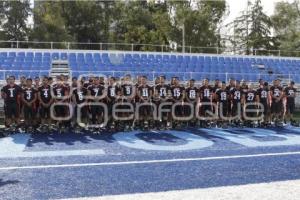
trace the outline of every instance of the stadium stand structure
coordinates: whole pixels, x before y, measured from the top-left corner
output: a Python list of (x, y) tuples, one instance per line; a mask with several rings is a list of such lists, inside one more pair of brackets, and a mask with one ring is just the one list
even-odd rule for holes
[(2, 49), (0, 52), (0, 79), (3, 80), (9, 75), (33, 77), (45, 75), (50, 75), (54, 76), (60, 73), (76, 76), (83, 74), (93, 74), (97, 73), (107, 75), (121, 76), (125, 73), (130, 73), (134, 75), (147, 75), (151, 79), (158, 75), (165, 74), (169, 79), (173, 76), (177, 76), (182, 80), (187, 80), (191, 78), (198, 80), (205, 78), (212, 80), (219, 79), (224, 81), (233, 78), (240, 80), (256, 81), (260, 79), (263, 79), (269, 82), (277, 78), (289, 80), (293, 80), (300, 84), (300, 59), (294, 58), (272, 57), (246, 56), (230, 56), (220, 55), (198, 54), (161, 53), (151, 52), (137, 52), (103, 51), (73, 50), (52, 50), (30, 49)]

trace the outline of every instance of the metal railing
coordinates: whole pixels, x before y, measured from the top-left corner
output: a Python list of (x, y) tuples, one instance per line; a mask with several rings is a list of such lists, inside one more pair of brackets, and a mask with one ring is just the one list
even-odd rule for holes
[[(29, 41), (0, 41), (0, 48), (15, 48), (19, 49), (23, 48), (34, 49), (54, 49), (77, 50), (109, 50), (132, 51), (143, 51), (166, 52), (173, 52), (182, 53), (184, 50), (184, 53), (201, 53), (214, 54), (237, 55), (244, 54), (245, 51), (242, 49), (238, 49), (238, 50), (231, 46), (223, 47), (208, 47), (186, 46), (177, 45), (175, 46), (170, 45), (148, 44), (120, 43), (101, 43), (103, 42), (95, 43), (90, 43), (68, 42), (51, 42)], [(259, 49), (251, 49), (251, 54), (259, 56), (277, 56), (296, 57), (300, 57), (300, 51), (269, 50)]]

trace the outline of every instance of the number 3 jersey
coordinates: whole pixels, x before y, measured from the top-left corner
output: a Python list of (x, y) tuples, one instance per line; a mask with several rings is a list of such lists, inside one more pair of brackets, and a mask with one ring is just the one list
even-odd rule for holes
[(26, 102), (32, 102), (30, 101), (34, 100), (35, 96), (37, 92), (34, 88), (27, 88), (27, 87), (23, 89), (23, 97)]

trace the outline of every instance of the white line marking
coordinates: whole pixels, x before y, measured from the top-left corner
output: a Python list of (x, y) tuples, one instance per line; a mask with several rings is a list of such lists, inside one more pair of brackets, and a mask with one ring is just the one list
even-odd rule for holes
[(250, 200), (278, 200), (282, 199), (287, 200), (299, 200), (300, 192), (299, 190), (300, 180), (294, 180), (290, 181), (284, 181), (268, 183), (251, 184), (247, 185), (230, 186), (198, 189), (172, 191), (151, 193), (144, 193), (132, 194), (118, 195), (97, 197), (93, 197), (71, 198), (73, 200), (155, 200), (184, 200), (197, 200), (201, 199), (210, 200), (243, 200), (241, 199)]
[(15, 152), (1, 153), (0, 155), (0, 159), (3, 158), (26, 158), (45, 157), (54, 157), (73, 156), (84, 156), (99, 155), (103, 155), (105, 154), (104, 150), (100, 149), (96, 149), (92, 150), (69, 150), (51, 151), (46, 151), (28, 152)]
[(175, 159), (161, 160), (157, 160), (135, 161), (115, 162), (95, 163), (91, 163), (71, 164), (51, 165), (47, 165), (25, 166), (21, 166), (5, 167), (1, 167), (0, 170), (8, 170), (29, 169), (40, 169), (53, 168), (82, 167), (103, 166), (110, 166), (125, 165), (146, 164), (170, 163), (181, 162), (199, 161), (218, 160), (229, 159), (250, 158), (260, 157), (279, 156), (280, 156), (300, 155), (300, 152), (286, 152), (282, 153), (267, 153), (263, 154), (243, 155), (226, 156), (220, 157), (211, 157), (193, 158)]

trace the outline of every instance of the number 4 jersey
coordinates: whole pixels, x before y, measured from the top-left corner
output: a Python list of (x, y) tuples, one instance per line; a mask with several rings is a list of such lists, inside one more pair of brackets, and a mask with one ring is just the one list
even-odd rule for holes
[(48, 84), (47, 86), (43, 86), (39, 87), (38, 91), (42, 101), (44, 102), (42, 103), (49, 103), (52, 98), (51, 92), (51, 88)]

